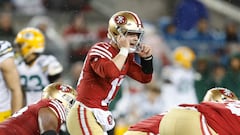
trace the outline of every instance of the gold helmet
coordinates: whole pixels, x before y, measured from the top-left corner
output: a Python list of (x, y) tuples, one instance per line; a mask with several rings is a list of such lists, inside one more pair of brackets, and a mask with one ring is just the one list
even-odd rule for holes
[(52, 83), (48, 85), (43, 89), (42, 98), (43, 99), (56, 99), (62, 103), (66, 110), (67, 111), (71, 108), (75, 101), (77, 94), (76, 90), (69, 85), (58, 82), (54, 83)]
[(204, 97), (203, 101), (212, 101), (219, 102), (223, 102), (227, 100), (238, 100), (237, 96), (231, 91), (228, 89), (220, 87), (216, 87), (216, 88), (209, 89)]
[(184, 46), (180, 46), (182, 47), (178, 47), (174, 50), (173, 54), (173, 58), (174, 62), (188, 69), (192, 67), (192, 63), (195, 59), (196, 56), (195, 55), (194, 51), (188, 47)]
[(131, 46), (130, 48), (130, 52), (132, 52), (139, 51), (141, 48), (140, 43), (142, 39), (144, 31), (143, 25), (141, 20), (138, 16), (138, 15), (130, 11), (119, 11), (112, 16), (109, 21), (108, 32), (108, 38), (110, 39), (117, 44), (116, 38), (118, 35), (122, 35), (125, 36), (129, 33), (139, 33), (138, 40), (135, 46)]
[(35, 53), (42, 53), (44, 50), (45, 44), (45, 40), (44, 36), (41, 31), (36, 28), (28, 27), (23, 29), (17, 34), (17, 35), (14, 41), (14, 44), (17, 45), (18, 48), (20, 53), (23, 57), (24, 59), (30, 55), (30, 54)]

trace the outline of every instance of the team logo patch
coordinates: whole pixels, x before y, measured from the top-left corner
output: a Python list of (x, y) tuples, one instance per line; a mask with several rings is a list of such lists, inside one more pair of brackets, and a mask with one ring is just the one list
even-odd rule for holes
[(71, 89), (67, 86), (63, 85), (57, 85), (56, 87), (57, 89), (62, 91), (65, 92), (70, 92)]
[(109, 126), (110, 125), (114, 124), (113, 123), (113, 119), (112, 115), (109, 115), (107, 118)]
[(116, 24), (117, 24), (121, 25), (126, 24), (127, 20), (127, 18), (123, 16), (119, 16), (121, 15), (117, 16), (116, 16), (114, 20)]
[(232, 97), (231, 98), (233, 97), (233, 93), (231, 91), (227, 90), (220, 90), (220, 92), (224, 95), (228, 97)]

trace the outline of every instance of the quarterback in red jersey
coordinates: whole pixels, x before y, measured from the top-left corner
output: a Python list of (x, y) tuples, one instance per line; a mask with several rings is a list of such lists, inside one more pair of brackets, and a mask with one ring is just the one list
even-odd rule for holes
[[(149, 83), (152, 79), (153, 68), (152, 63), (152, 51), (149, 45), (141, 43), (142, 36), (144, 31), (142, 22), (136, 14), (130, 11), (121, 11), (114, 14), (109, 20), (108, 35), (110, 42), (99, 42), (92, 46), (88, 53), (84, 63), (82, 71), (80, 75), (77, 87), (78, 95), (77, 100), (71, 109), (68, 116), (67, 123), (68, 130), (71, 135), (83, 135), (87, 134), (94, 135), (98, 135), (110, 130), (114, 127), (115, 123), (109, 110), (108, 106), (115, 96), (118, 91), (121, 84), (126, 76), (127, 76), (142, 83)], [(134, 58), (135, 54), (140, 57), (140, 64), (137, 63)]]
[(75, 90), (70, 86), (65, 84), (59, 83), (52, 83), (45, 87), (42, 94), (42, 99), (38, 102), (34, 104), (25, 107), (20, 110), (12, 115), (11, 117), (2, 123), (0, 123), (0, 134), (3, 135), (57, 135), (60, 129), (61, 124), (65, 121), (66, 117), (66, 114), (74, 102), (77, 94), (76, 95), (76, 90)]

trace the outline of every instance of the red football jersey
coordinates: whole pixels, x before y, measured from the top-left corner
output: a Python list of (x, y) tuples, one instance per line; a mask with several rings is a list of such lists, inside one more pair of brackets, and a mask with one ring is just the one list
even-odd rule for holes
[(82, 71), (79, 78), (77, 89), (78, 93), (77, 100), (81, 102), (88, 107), (95, 108), (100, 108), (104, 110), (108, 110), (108, 106), (109, 104), (115, 96), (119, 89), (121, 83), (126, 75), (140, 82), (145, 83), (150, 82), (152, 78), (152, 74), (146, 74), (142, 71), (141, 67), (134, 59), (134, 54), (129, 54), (123, 67), (121, 71), (119, 71), (115, 64), (111, 60), (119, 53), (119, 49), (115, 48), (108, 43), (102, 42), (93, 45), (89, 51), (84, 63)]
[(155, 135), (159, 134), (159, 128), (160, 122), (164, 115), (165, 114), (157, 114), (159, 115), (155, 115), (151, 117), (141, 121), (134, 125), (130, 126), (129, 131), (139, 131), (149, 133), (155, 134)]
[(13, 114), (11, 118), (8, 119), (2, 123), (0, 123), (0, 135), (39, 135), (40, 133), (40, 131), (38, 123), (38, 113), (41, 108), (48, 107), (55, 111), (55, 112), (57, 115), (59, 125), (58, 126), (58, 132), (63, 121), (65, 121), (65, 109), (64, 109), (62, 104), (59, 101), (55, 100), (43, 99), (45, 100), (40, 100), (38, 103), (27, 106), (23, 108), (14, 114)]
[[(240, 130), (239, 126), (240, 124), (240, 102), (238, 101), (230, 101), (225, 103), (207, 102), (203, 102), (199, 104), (193, 105), (200, 112), (204, 115), (208, 124), (214, 131), (220, 135), (238, 135), (240, 134)], [(188, 105), (180, 105), (183, 106), (190, 106)]]

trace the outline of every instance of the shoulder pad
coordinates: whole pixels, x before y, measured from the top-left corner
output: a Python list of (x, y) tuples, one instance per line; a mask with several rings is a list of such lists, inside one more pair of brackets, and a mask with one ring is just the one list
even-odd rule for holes
[(4, 55), (10, 52), (13, 52), (13, 49), (10, 42), (6, 41), (0, 41), (0, 56)]

